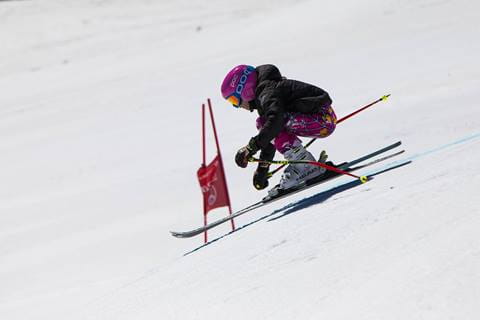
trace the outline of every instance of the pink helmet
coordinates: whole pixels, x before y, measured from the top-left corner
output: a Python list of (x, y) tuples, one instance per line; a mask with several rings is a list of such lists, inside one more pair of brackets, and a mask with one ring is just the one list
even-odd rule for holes
[(257, 75), (253, 66), (245, 65), (239, 65), (232, 69), (226, 76), (222, 84), (221, 90), (222, 92), (222, 96), (226, 99), (236, 107), (239, 107), (243, 100), (250, 101), (255, 99), (255, 90), (257, 82)]

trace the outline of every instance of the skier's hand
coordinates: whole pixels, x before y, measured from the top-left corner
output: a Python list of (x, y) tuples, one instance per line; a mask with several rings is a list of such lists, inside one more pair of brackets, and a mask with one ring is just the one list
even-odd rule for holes
[(268, 180), (269, 164), (261, 163), (260, 163), (257, 169), (254, 174), (253, 179), (253, 184), (256, 189), (259, 190), (265, 189), (269, 185)]
[(248, 145), (239, 149), (235, 157), (235, 161), (238, 166), (242, 168), (246, 168), (249, 160), (259, 149), (254, 138), (253, 138), (249, 141)]

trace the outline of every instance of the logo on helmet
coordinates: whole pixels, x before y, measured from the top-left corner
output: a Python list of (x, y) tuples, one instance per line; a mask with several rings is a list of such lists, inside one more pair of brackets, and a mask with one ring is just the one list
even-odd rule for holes
[(230, 85), (233, 89), (236, 85), (236, 81), (237, 83), (238, 76), (235, 74), (232, 79), (230, 83)]
[[(254, 68), (248, 67), (243, 71), (243, 72), (240, 78), (240, 80), (235, 90), (235, 92), (240, 96), (244, 88), (244, 86), (247, 81), (248, 77), (254, 70)], [(236, 76), (234, 79), (236, 80)]]

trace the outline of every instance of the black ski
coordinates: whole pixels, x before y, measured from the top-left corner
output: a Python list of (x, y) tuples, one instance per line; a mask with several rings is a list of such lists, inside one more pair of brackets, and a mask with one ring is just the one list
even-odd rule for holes
[[(206, 231), (231, 220), (253, 210), (276, 201), (326, 182), (338, 177), (342, 175), (329, 171), (317, 181), (308, 181), (307, 184), (302, 187), (288, 190), (284, 193), (271, 198), (267, 197), (258, 202), (244, 208), (224, 218), (219, 219), (199, 228), (183, 232), (179, 232), (171, 231), (172, 236), (179, 238), (189, 238), (201, 234)], [(340, 164), (337, 168), (350, 172), (358, 170), (367, 167), (394, 157), (404, 152), (404, 150), (391, 154), (358, 166), (353, 167), (354, 165), (369, 159), (400, 146), (401, 142), (400, 141), (386, 147), (349, 162)]]

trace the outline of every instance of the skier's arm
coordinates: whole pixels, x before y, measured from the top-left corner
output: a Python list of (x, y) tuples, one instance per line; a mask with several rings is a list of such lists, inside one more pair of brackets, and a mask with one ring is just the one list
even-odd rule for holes
[(276, 150), (273, 144), (269, 143), (265, 148), (261, 149), (260, 155), (259, 157), (261, 160), (272, 161), (275, 155)]
[(265, 115), (266, 121), (264, 125), (260, 130), (257, 136), (253, 137), (254, 140), (259, 149), (263, 149), (267, 147), (270, 143), (282, 130), (284, 126), (285, 122), (284, 102), (283, 102), (281, 97), (276, 94), (272, 94), (271, 96), (267, 96), (262, 99), (262, 97), (260, 98), (263, 102), (266, 111)]

